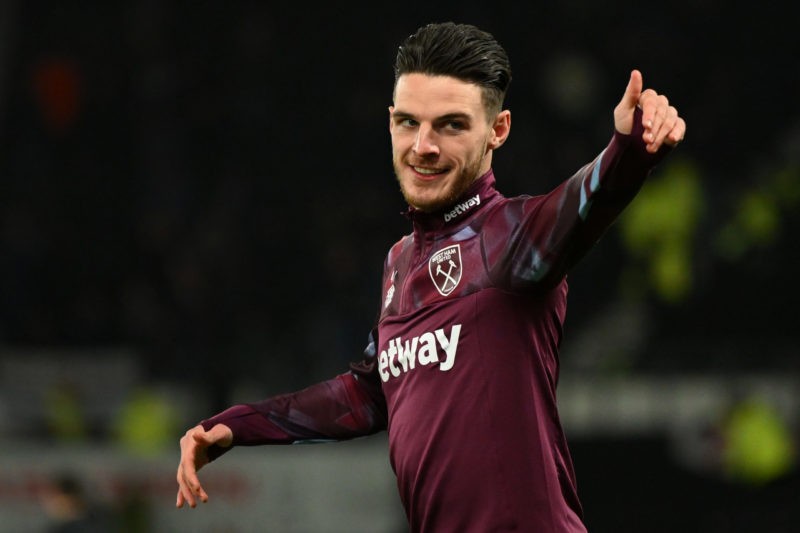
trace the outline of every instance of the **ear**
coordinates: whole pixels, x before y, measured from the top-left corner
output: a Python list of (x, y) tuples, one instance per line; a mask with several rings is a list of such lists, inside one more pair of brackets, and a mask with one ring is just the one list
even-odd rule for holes
[(393, 115), (394, 108), (393, 106), (389, 106), (388, 108), (389, 114), (389, 129), (391, 133), (393, 126), (392, 114)]
[(493, 150), (500, 147), (506, 140), (510, 134), (511, 120), (510, 110), (504, 110), (496, 115), (492, 125), (492, 130), (486, 147)]

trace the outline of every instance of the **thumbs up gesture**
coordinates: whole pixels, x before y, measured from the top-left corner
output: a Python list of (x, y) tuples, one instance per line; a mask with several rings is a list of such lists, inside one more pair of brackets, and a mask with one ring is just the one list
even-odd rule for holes
[(657, 152), (662, 145), (674, 146), (683, 140), (686, 129), (685, 121), (679, 116), (675, 107), (670, 105), (667, 97), (651, 89), (643, 90), (642, 74), (637, 70), (633, 70), (624, 94), (614, 111), (615, 128), (620, 133), (628, 135), (633, 131), (634, 111), (638, 106), (642, 112), (643, 140), (646, 146), (646, 150), (651, 153)]

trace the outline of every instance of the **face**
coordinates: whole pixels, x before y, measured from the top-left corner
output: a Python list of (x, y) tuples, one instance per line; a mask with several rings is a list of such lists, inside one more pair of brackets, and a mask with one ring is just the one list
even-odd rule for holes
[(493, 151), (505, 141), (510, 129), (510, 112), (506, 110), (491, 119), (486, 116), (479, 86), (447, 76), (435, 76), (414, 73), (402, 75), (396, 82), (393, 106), (389, 108), (394, 170), (404, 197), (411, 206), (429, 212), (447, 207), (457, 200), (476, 179), (489, 170)]

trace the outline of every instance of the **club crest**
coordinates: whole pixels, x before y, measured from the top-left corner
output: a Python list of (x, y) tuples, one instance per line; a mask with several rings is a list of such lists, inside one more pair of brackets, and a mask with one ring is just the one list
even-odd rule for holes
[(462, 264), (459, 244), (455, 244), (442, 249), (434, 253), (429, 261), (429, 273), (433, 282), (439, 293), (445, 296), (449, 295), (458, 285), (462, 276)]

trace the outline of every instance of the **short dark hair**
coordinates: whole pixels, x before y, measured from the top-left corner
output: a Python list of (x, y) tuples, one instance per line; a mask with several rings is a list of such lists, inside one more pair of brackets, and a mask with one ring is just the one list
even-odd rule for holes
[(472, 25), (443, 22), (424, 25), (403, 41), (398, 50), (394, 66), (395, 82), (404, 74), (415, 73), (450, 76), (466, 82), (474, 83), (482, 89), (482, 99), (488, 115), (492, 116), (501, 110), (511, 79), (510, 63), (506, 51), (491, 34)]

